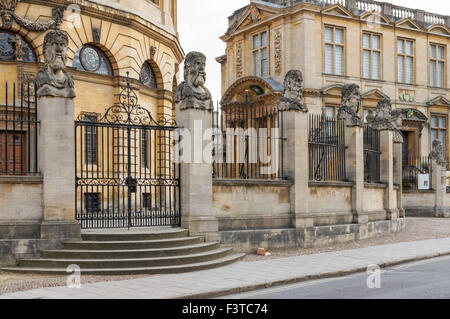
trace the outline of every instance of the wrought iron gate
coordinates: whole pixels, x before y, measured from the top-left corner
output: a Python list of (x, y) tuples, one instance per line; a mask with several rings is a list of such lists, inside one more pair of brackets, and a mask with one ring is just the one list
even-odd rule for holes
[(128, 78), (119, 96), (119, 103), (107, 109), (103, 116), (95, 113), (82, 113), (75, 122), (76, 168), (76, 219), (80, 222), (83, 229), (96, 228), (115, 228), (180, 225), (180, 179), (179, 165), (175, 163), (174, 149), (176, 124), (173, 120), (162, 119), (155, 121), (148, 110), (140, 106), (136, 95)]

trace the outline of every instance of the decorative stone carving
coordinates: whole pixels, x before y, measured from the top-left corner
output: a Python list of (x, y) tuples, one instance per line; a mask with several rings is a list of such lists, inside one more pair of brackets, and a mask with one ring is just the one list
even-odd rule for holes
[(15, 14), (15, 10), (17, 6), (18, 0), (1, 0), (0, 5), (0, 14), (2, 21), (4, 27), (8, 28), (12, 27), (13, 22), (15, 21), (22, 27), (30, 31), (44, 31), (48, 30), (52, 28), (59, 29), (62, 22), (63, 17), (64, 13), (64, 9), (58, 8), (52, 8), (52, 18), (46, 22), (37, 22), (26, 19), (19, 16)]
[(15, 34), (13, 38), (10, 39), (11, 45), (12, 43), (15, 47), (15, 52), (14, 52), (16, 60), (20, 62), (23, 61), (24, 56), (25, 54), (24, 50), (24, 46), (20, 35), (19, 34)]
[(153, 61), (156, 55), (157, 49), (155, 46), (151, 46), (150, 49), (150, 56)]
[(199, 109), (211, 111), (213, 110), (213, 103), (211, 94), (208, 89), (204, 86), (206, 79), (205, 64), (206, 66), (206, 56), (199, 52), (189, 52), (185, 58), (184, 71), (184, 80), (177, 88), (174, 99), (176, 105), (179, 106), (179, 110), (192, 109)]
[(352, 83), (343, 86), (342, 91), (342, 105), (338, 111), (338, 120), (345, 120), (347, 126), (362, 126), (363, 122), (360, 113), (361, 96), (360, 89), (359, 85)]
[(382, 98), (378, 103), (377, 109), (375, 115), (370, 114), (367, 118), (368, 123), (373, 128), (377, 130), (390, 130), (394, 131), (394, 142), (403, 143), (403, 137), (400, 128), (402, 125), (402, 110), (393, 110), (391, 100), (388, 98)]
[(45, 35), (43, 47), (44, 51), (45, 67), (39, 71), (36, 77), (35, 82), (37, 86), (37, 93), (38, 97), (47, 96), (71, 98), (75, 98), (74, 83), (72, 78), (65, 70), (67, 59), (67, 48), (69, 41), (67, 34), (65, 32), (58, 30), (52, 30)]
[(436, 162), (437, 164), (442, 166), (446, 166), (446, 162), (444, 158), (443, 149), (443, 147), (441, 141), (437, 140), (434, 140), (432, 146), (432, 150), (429, 155), (429, 158)]
[(301, 71), (297, 70), (291, 70), (285, 75), (284, 86), (284, 91), (282, 96), (278, 105), (278, 110), (281, 111), (293, 110), (298, 111), (308, 112), (308, 109), (306, 105), (303, 100), (303, 76)]
[(242, 43), (238, 43), (236, 46), (236, 76), (237, 78), (241, 78), (243, 75), (243, 69), (242, 50)]
[(101, 36), (100, 29), (96, 28), (97, 27), (92, 27), (92, 31), (93, 41), (97, 43), (100, 43)]
[(275, 33), (274, 37), (275, 51), (274, 64), (275, 62), (275, 74), (279, 76), (282, 72), (282, 34), (280, 30), (276, 30)]

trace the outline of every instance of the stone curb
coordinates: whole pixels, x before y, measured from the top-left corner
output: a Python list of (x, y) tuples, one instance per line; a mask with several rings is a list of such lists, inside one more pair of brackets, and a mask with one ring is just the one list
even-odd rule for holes
[[(217, 298), (229, 295), (244, 293), (252, 291), (276, 287), (308, 281), (332, 278), (337, 278), (367, 271), (367, 267), (359, 267), (346, 270), (328, 272), (320, 274), (297, 277), (259, 284), (248, 286), (244, 286), (213, 291), (204, 293), (192, 294), (170, 298), (173, 299), (206, 299)], [(424, 260), (436, 258), (450, 255), (450, 251), (430, 254), (399, 260), (390, 261), (382, 263), (377, 263), (377, 265), (383, 268)]]

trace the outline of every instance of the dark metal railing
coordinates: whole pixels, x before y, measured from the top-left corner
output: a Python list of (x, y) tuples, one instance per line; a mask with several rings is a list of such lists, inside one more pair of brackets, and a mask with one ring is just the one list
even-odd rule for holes
[(407, 165), (403, 167), (403, 190), (415, 191), (419, 190), (419, 175), (428, 175), (429, 180), (428, 183), (424, 183), (425, 189), (432, 189), (432, 160), (428, 157), (424, 157), (420, 158), (410, 157), (407, 162)]
[(368, 125), (364, 125), (364, 179), (366, 183), (376, 183), (380, 182), (380, 159), (381, 155), (380, 146), (380, 132), (374, 129)]
[(39, 123), (37, 119), (37, 101), (34, 84), (28, 84), (16, 85), (15, 83), (11, 86), (6, 83), (3, 91), (4, 95), (0, 94), (0, 175), (26, 176), (39, 174), (38, 161), (38, 127)]
[(250, 103), (247, 96), (245, 102), (228, 104), (213, 112), (213, 138), (214, 142), (213, 155), (214, 160), (213, 167), (213, 177), (225, 179), (267, 179), (271, 180), (283, 178), (283, 150), (282, 121), (276, 105), (265, 105), (261, 103)]
[(309, 179), (313, 181), (346, 181), (345, 155), (346, 151), (345, 142), (344, 121), (327, 117), (326, 114), (310, 114), (308, 129), (309, 134), (308, 138), (309, 144)]

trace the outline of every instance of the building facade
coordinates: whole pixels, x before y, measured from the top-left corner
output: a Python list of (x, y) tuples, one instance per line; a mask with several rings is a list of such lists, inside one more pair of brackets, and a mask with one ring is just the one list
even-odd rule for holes
[(243, 100), (246, 91), (254, 99), (267, 101), (281, 95), (283, 79), (287, 71), (297, 68), (303, 72), (305, 100), (311, 113), (325, 112), (329, 117), (335, 117), (341, 102), (341, 88), (347, 83), (358, 83), (361, 89), (362, 97), (361, 115), (365, 118), (374, 111), (380, 98), (389, 97), (395, 108), (404, 110), (402, 132), (404, 136), (403, 153), (404, 166), (410, 160), (429, 155), (433, 140), (440, 140), (444, 146), (447, 159), (450, 154), (449, 108), (450, 104), (448, 50), (450, 31), (450, 17), (368, 0), (290, 1), (253, 1), (247, 6), (236, 11), (229, 18), (229, 28), (221, 38), (226, 44), (226, 54), (216, 59), (222, 65), (222, 105)]

